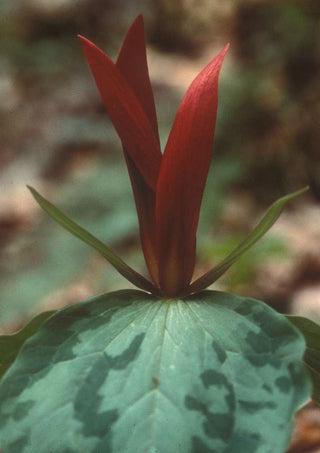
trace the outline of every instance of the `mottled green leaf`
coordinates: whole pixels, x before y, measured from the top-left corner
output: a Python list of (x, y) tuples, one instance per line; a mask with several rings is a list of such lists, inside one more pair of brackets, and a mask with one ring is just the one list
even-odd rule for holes
[(304, 356), (304, 361), (306, 366), (310, 373), (312, 380), (313, 388), (313, 392), (312, 396), (315, 401), (320, 405), (320, 325), (306, 318), (297, 316), (287, 316), (288, 320), (302, 333), (305, 339), (307, 346)]
[(290, 438), (295, 410), (309, 397), (310, 385), (302, 359), (305, 348), (304, 338), (285, 318), (260, 301), (238, 297), (219, 292), (208, 291), (180, 300), (163, 300), (139, 291), (119, 291), (65, 308), (48, 320), (40, 330), (26, 342), (17, 359), (4, 377), (0, 387), (0, 448), (6, 453), (108, 453), (243, 453), (283, 453)]
[(22, 346), (28, 338), (35, 334), (46, 320), (56, 312), (54, 311), (48, 311), (40, 314), (30, 321), (24, 328), (13, 334), (9, 335), (4, 335), (0, 336), (0, 379), (5, 372), (15, 360)]
[(270, 229), (279, 217), (286, 203), (292, 199), (302, 194), (308, 190), (308, 187), (307, 187), (285, 196), (273, 203), (263, 218), (248, 236), (223, 260), (217, 265), (191, 284), (188, 293), (200, 291), (208, 287), (224, 274), (228, 269)]

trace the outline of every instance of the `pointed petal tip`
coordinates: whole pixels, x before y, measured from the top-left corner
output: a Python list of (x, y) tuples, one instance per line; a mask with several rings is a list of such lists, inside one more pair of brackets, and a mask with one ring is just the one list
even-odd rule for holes
[(144, 19), (142, 14), (139, 14), (135, 19), (132, 25), (135, 24), (143, 25), (144, 23)]
[(94, 46), (94, 45), (90, 40), (85, 37), (81, 35), (77, 35), (77, 38), (80, 40), (81, 44), (89, 45)]
[(88, 39), (80, 35), (78, 35), (85, 57), (92, 71), (92, 65), (95, 60), (103, 58), (105, 63), (108, 62), (108, 64), (115, 65), (112, 61), (98, 46)]
[(87, 38), (86, 38), (83, 36), (79, 34), (78, 33), (77, 37), (81, 42), (86, 41), (88, 41)]
[(81, 44), (84, 51), (87, 49), (93, 49), (104, 55), (104, 52), (91, 41), (85, 37), (81, 35), (77, 35), (78, 39), (79, 39)]
[(130, 36), (135, 33), (144, 32), (144, 20), (142, 14), (139, 14), (134, 20), (131, 25), (128, 31), (127, 36)]
[(85, 49), (91, 47), (95, 47), (95, 45), (89, 40), (83, 36), (81, 35), (77, 35), (77, 39), (78, 38), (83, 49), (85, 52)]
[(228, 51), (230, 47), (230, 43), (227, 43), (227, 44), (220, 53), (220, 57), (223, 59)]

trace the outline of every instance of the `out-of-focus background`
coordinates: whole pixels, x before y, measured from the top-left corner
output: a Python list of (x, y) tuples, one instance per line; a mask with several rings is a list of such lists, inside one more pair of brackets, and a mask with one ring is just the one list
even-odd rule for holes
[[(109, 245), (134, 267), (144, 273), (144, 265), (138, 239), (137, 220), (129, 182), (119, 140), (108, 118), (76, 38), (77, 33), (87, 36), (115, 59), (126, 32), (136, 15), (142, 13), (145, 19), (150, 73), (155, 94), (161, 137), (164, 146), (178, 105), (189, 84), (206, 63), (230, 41), (231, 46), (221, 74), (218, 117), (212, 166), (207, 184), (198, 236), (198, 273), (203, 272), (227, 254), (250, 230), (276, 198), (309, 184), (310, 192), (291, 204), (267, 236), (240, 260), (219, 282), (216, 288), (264, 300), (279, 311), (304, 315), (320, 322), (320, 0), (223, 0), (8, 0), (0, 2), (0, 182), (0, 333), (13, 332), (40, 311), (59, 307), (105, 292), (130, 286), (99, 255), (59, 227), (42, 212), (26, 189), (26, 184), (32, 185), (78, 222)], [(299, 416), (298, 430), (290, 452), (320, 451), (320, 416), (316, 409), (312, 405)]]

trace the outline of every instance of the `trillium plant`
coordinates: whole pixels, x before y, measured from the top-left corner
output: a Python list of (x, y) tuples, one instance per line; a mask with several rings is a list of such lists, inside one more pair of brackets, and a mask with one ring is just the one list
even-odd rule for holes
[(32, 188), (31, 192), (42, 208), (66, 229), (98, 251), (130, 282), (140, 290), (124, 290), (101, 295), (54, 312), (42, 313), (16, 334), (0, 337), (1, 366), (0, 405), (0, 450), (4, 453), (100, 453), (104, 452), (127, 453), (251, 453), (284, 452), (290, 440), (296, 410), (308, 400), (312, 390), (315, 399), (319, 399), (319, 327), (306, 319), (281, 315), (260, 301), (206, 289), (212, 284), (273, 225), (287, 202), (306, 190), (301, 190), (277, 200), (247, 238), (221, 262), (197, 279), (193, 280), (196, 252), (196, 234), (202, 197), (211, 159), (217, 110), (218, 78), (228, 45), (211, 61), (193, 81), (181, 102), (164, 151), (161, 153), (155, 107), (147, 66), (143, 21), (140, 15), (129, 29), (115, 64), (90, 41), (80, 36), (84, 53), (111, 120), (121, 140), (134, 195), (140, 229), (141, 244), (150, 278), (146, 278), (129, 266), (102, 242), (70, 219)]

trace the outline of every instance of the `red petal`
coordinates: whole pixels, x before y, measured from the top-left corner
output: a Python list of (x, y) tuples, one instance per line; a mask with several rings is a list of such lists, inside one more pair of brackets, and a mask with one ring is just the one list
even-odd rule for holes
[(162, 160), (157, 187), (156, 222), (157, 226), (157, 246), (161, 287), (166, 294), (176, 295), (188, 285), (192, 277), (195, 260), (196, 230), (198, 224), (200, 207), (211, 158), (217, 109), (217, 95), (219, 74), (224, 57), (228, 49), (228, 45), (216, 58), (212, 60), (196, 78), (190, 86), (181, 103), (172, 128)]
[(81, 43), (88, 63), (90, 67), (103, 100), (112, 121), (125, 148), (130, 152), (130, 156), (150, 187), (156, 188), (158, 174), (161, 155), (159, 151), (159, 144), (155, 136), (151, 125), (146, 115), (135, 94), (116, 66), (101, 50), (88, 40), (80, 36)]
[(139, 219), (140, 235), (141, 243), (146, 263), (153, 281), (159, 287), (159, 280), (158, 267), (156, 258), (155, 239), (155, 192), (147, 185), (138, 169), (135, 166), (129, 155), (124, 150), (135, 199), (138, 218)]
[[(159, 142), (158, 126), (153, 93), (150, 81), (147, 63), (146, 48), (143, 17), (140, 14), (133, 23), (126, 36), (119, 54), (116, 64), (121, 73), (126, 79), (131, 88), (135, 93), (149, 120), (154, 131), (155, 136)], [(159, 154), (160, 152), (160, 144), (159, 146)]]
[[(146, 54), (146, 49), (143, 20), (141, 14), (134, 22), (127, 34), (117, 60), (116, 66), (127, 81), (130, 87), (135, 93), (150, 122), (159, 145), (159, 165), (161, 157), (157, 120), (153, 94), (149, 77)], [(146, 262), (151, 276), (154, 282), (158, 285), (158, 267), (156, 262), (155, 249), (155, 191), (150, 188), (146, 183), (143, 177), (124, 147), (124, 152), (133, 189), (139, 221), (141, 242)]]

